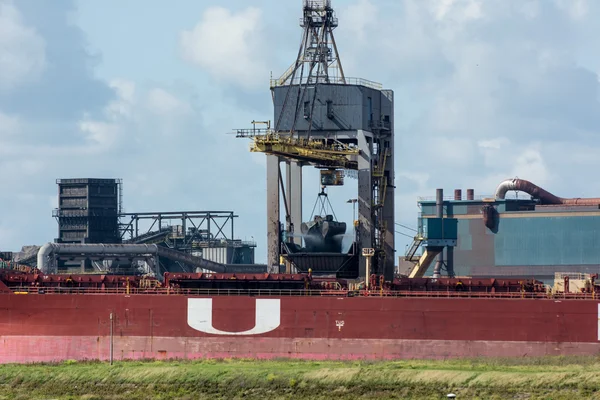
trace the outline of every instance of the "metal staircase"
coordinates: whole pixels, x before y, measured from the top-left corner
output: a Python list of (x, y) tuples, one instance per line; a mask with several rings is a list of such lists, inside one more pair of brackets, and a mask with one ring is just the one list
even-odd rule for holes
[(412, 243), (410, 247), (405, 255), (405, 259), (408, 261), (416, 261), (415, 255), (422, 243), (425, 239), (422, 235), (418, 235), (416, 236), (415, 236)]

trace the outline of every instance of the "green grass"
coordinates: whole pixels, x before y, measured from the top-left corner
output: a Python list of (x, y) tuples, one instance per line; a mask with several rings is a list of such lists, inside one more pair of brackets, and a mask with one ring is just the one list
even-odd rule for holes
[(432, 361), (356, 362), (265, 361), (235, 360), (119, 362), (112, 366), (102, 363), (68, 361), (60, 364), (8, 365), (0, 366), (0, 399), (174, 399), (337, 399), (444, 399), (447, 393), (456, 393), (458, 399), (543, 399), (547, 400), (574, 399), (600, 399), (600, 357), (573, 357)]

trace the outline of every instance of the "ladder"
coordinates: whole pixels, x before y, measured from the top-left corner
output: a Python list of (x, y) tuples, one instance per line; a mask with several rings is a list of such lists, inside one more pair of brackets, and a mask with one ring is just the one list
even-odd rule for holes
[(420, 235), (416, 235), (410, 247), (405, 256), (406, 261), (412, 261), (416, 260), (414, 258), (418, 249), (424, 240), (424, 238)]

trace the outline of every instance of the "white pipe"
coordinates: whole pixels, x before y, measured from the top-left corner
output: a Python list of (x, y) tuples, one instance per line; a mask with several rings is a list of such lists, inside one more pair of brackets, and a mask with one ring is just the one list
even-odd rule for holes
[(49, 262), (48, 258), (53, 252), (55, 248), (53, 243), (46, 243), (38, 250), (37, 259), (37, 268), (43, 273), (47, 273), (49, 266)]
[(496, 190), (495, 197), (497, 199), (504, 199), (507, 192), (517, 190), (517, 179), (509, 179), (502, 181), (498, 186)]

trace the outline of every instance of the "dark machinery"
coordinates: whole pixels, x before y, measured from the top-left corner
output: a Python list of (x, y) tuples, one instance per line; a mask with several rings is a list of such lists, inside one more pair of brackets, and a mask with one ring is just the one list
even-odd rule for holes
[[(335, 216), (327, 195), (325, 191), (326, 186), (322, 186), (322, 190), (318, 195), (317, 200), (313, 209), (313, 220), (309, 222), (303, 222), (301, 225), (301, 230), (305, 244), (305, 251), (311, 253), (323, 252), (338, 253), (342, 253), (342, 241), (346, 231), (346, 223), (334, 220)], [(318, 204), (320, 205), (320, 214), (315, 216), (314, 212)], [(330, 205), (331, 215), (327, 210), (327, 205)]]
[[(350, 249), (344, 252), (344, 238), (349, 238), (346, 234), (347, 225), (343, 222), (338, 222), (324, 187), (318, 195), (312, 214), (312, 221), (301, 223), (301, 230), (304, 248), (287, 238), (282, 236), (282, 257), (290, 270), (294, 270), (301, 273), (307, 273), (311, 272), (316, 275), (327, 275), (351, 279), (358, 277), (357, 241), (355, 235), (351, 239)], [(320, 212), (314, 214), (318, 206)]]
[(342, 249), (342, 239), (346, 229), (346, 224), (342, 222), (334, 221), (332, 215), (326, 215), (325, 217), (315, 216), (313, 221), (302, 223), (301, 229), (306, 245), (306, 252), (332, 252), (339, 253)]

